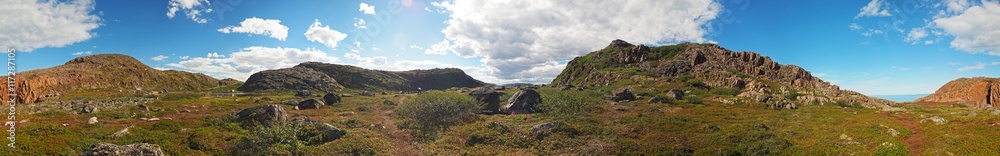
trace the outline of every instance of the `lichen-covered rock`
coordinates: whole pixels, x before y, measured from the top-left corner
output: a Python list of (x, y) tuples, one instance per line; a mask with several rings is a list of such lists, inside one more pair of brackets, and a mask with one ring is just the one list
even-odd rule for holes
[(536, 91), (531, 89), (522, 89), (511, 96), (508, 100), (506, 105), (500, 108), (502, 112), (507, 113), (519, 113), (523, 114), (530, 113), (534, 113), (540, 110), (535, 106), (542, 103), (542, 98), (540, 94)]
[(632, 89), (628, 88), (620, 88), (613, 91), (612, 94), (611, 100), (617, 102), (628, 100), (628, 101), (632, 101), (636, 99), (636, 97), (630, 90)]
[(340, 95), (334, 92), (331, 92), (324, 95), (323, 98), (326, 105), (334, 105), (337, 103), (341, 102), (342, 99)]
[(486, 104), (483, 108), (483, 113), (490, 114), (494, 114), (501, 113), (500, 108), (500, 104), (501, 100), (500, 99), (504, 92), (499, 92), (488, 87), (481, 87), (471, 91), (468, 95), (471, 96), (481, 103)]
[(83, 153), (84, 156), (163, 156), (164, 154), (159, 145), (154, 144), (142, 143), (137, 143), (126, 145), (119, 145), (108, 143), (103, 142), (99, 142), (92, 146)]
[(319, 108), (324, 105), (325, 105), (324, 103), (318, 100), (312, 99), (308, 99), (298, 103), (297, 107), (300, 109), (315, 109)]
[(281, 106), (277, 105), (262, 105), (257, 107), (249, 108), (245, 109), (237, 113), (237, 121), (241, 123), (244, 128), (247, 128), (257, 126), (272, 126), (287, 120), (287, 115), (285, 110)]

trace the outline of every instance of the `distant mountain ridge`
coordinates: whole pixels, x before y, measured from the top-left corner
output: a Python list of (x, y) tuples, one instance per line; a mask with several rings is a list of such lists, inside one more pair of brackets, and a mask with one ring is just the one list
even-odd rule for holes
[(419, 88), (426, 89), (445, 89), (453, 87), (479, 87), (487, 84), (473, 78), (460, 69), (454, 68), (441, 68), (421, 70), (399, 71), (387, 71), (366, 69), (348, 65), (343, 65), (315, 62), (305, 62), (290, 68), (261, 71), (252, 75), (238, 90), (243, 91), (278, 91), (301, 90), (313, 90), (326, 91), (345, 88), (367, 90), (415, 91)]
[[(219, 80), (204, 74), (170, 70), (162, 71), (149, 67), (133, 57), (121, 54), (98, 54), (75, 58), (59, 66), (16, 73), (15, 77), (17, 85), (16, 90), (17, 95), (15, 99), (22, 103), (32, 103), (48, 96), (91, 89), (107, 89), (133, 91), (138, 88), (146, 90), (201, 90), (222, 85)], [(0, 93), (5, 104), (10, 98), (7, 94), (11, 92), (4, 88)], [(5, 75), (2, 79), (8, 79)]]
[[(574, 59), (568, 63), (566, 67), (552, 82), (551, 86), (600, 86), (607, 85), (624, 80), (630, 80), (635, 76), (656, 78), (689, 77), (704, 80), (704, 83), (712, 87), (725, 87), (738, 89), (744, 91), (743, 97), (768, 97), (761, 100), (769, 102), (796, 101), (800, 103), (809, 103), (813, 102), (824, 103), (836, 102), (857, 103), (872, 108), (895, 103), (887, 100), (871, 97), (852, 91), (840, 90), (839, 86), (831, 84), (811, 75), (809, 71), (794, 65), (782, 65), (773, 61), (768, 57), (752, 52), (734, 52), (713, 44), (699, 44), (687, 43), (655, 47), (648, 47), (644, 45), (634, 45), (622, 40), (614, 40), (605, 48)], [(788, 99), (781, 95), (796, 94), (795, 99)]]

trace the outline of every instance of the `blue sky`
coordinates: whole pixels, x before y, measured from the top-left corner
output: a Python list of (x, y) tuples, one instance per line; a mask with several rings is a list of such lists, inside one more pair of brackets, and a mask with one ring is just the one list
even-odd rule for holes
[(289, 67), (305, 61), (316, 61), (351, 65), (384, 70), (402, 70), (457, 66), (478, 79), (493, 83), (548, 83), (562, 70), (568, 60), (604, 47), (615, 38), (635, 43), (654, 45), (684, 42), (712, 42), (734, 51), (755, 51), (781, 63), (802, 66), (816, 76), (850, 90), (872, 95), (931, 93), (946, 82), (956, 78), (977, 76), (1000, 77), (1000, 19), (1000, 5), (995, 1), (927, 0), (779, 1), (741, 0), (729, 1), (695, 0), (661, 1), (466, 1), (462, 0), (262, 1), (194, 0), (150, 1), (52, 1), (16, 0), (10, 7), (0, 8), (0, 33), (0, 45), (18, 49), (18, 69), (22, 71), (57, 66), (74, 57), (105, 53), (121, 53), (130, 55), (155, 68), (205, 73), (215, 77), (244, 79), (257, 71)]

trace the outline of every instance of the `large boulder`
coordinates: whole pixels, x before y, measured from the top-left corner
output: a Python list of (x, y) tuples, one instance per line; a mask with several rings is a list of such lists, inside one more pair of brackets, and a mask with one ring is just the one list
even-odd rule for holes
[(237, 121), (245, 128), (256, 126), (272, 126), (287, 120), (287, 116), (286, 112), (283, 108), (278, 105), (264, 105), (245, 109), (237, 113)]
[(636, 96), (632, 93), (631, 92), (629, 88), (619, 88), (621, 89), (614, 90), (612, 93), (612, 95), (611, 100), (616, 102), (628, 100), (630, 101), (634, 101), (636, 98)]
[(320, 108), (322, 105), (326, 105), (324, 103), (318, 100), (312, 99), (308, 99), (301, 102), (297, 105), (299, 109), (315, 109)]
[(164, 154), (160, 147), (155, 144), (141, 143), (137, 143), (126, 145), (118, 145), (104, 142), (100, 142), (95, 144), (88, 149), (82, 154), (85, 156), (163, 156)]
[(676, 89), (670, 89), (665, 95), (666, 97), (671, 98), (674, 100), (682, 100), (684, 96), (684, 92), (680, 90)]
[(485, 104), (485, 107), (483, 107), (483, 113), (490, 114), (495, 114), (500, 113), (500, 102), (501, 102), (500, 98), (503, 94), (503, 92), (499, 92), (489, 88), (490, 87), (481, 87), (469, 92), (469, 95), (475, 98), (481, 103)]
[(329, 105), (333, 105), (337, 103), (341, 102), (342, 99), (340, 95), (336, 93), (332, 92), (330, 93), (328, 93), (323, 97), (325, 104)]
[(522, 89), (511, 96), (508, 100), (506, 105), (500, 108), (501, 111), (505, 113), (533, 113), (539, 111), (536, 106), (537, 105), (542, 103), (542, 98), (538, 92), (534, 90), (530, 89)]
[(346, 135), (346, 131), (340, 129), (332, 125), (325, 123), (311, 120), (306, 118), (296, 119), (292, 122), (300, 126), (307, 127), (303, 130), (308, 130), (302, 133), (313, 135), (308, 137), (318, 137), (318, 139), (312, 140), (308, 140), (310, 145), (315, 145), (324, 143), (332, 141), (340, 138), (345, 135)]

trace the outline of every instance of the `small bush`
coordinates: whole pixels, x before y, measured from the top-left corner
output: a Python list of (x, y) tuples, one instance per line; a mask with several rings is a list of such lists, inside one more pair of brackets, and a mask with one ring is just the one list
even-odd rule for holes
[(789, 92), (784, 95), (785, 99), (792, 100), (797, 100), (797, 97), (803, 95), (795, 91), (790, 91), (792, 92)]
[(688, 96), (684, 97), (684, 100), (688, 102), (688, 103), (695, 104), (701, 104), (703, 103), (701, 98), (696, 96)]
[(319, 125), (313, 125), (288, 122), (268, 127), (261, 126), (255, 128), (247, 135), (236, 144), (236, 148), (233, 152), (234, 155), (302, 155), (303, 149), (310, 145), (315, 145), (323, 143), (322, 132), (318, 130)]
[(723, 87), (712, 88), (711, 91), (712, 93), (718, 95), (728, 95), (735, 96), (740, 94), (742, 92), (738, 89)]
[(551, 88), (544, 88), (539, 90), (542, 97), (545, 101), (537, 107), (544, 113), (559, 118), (574, 118), (578, 117), (582, 114), (588, 113), (598, 108), (598, 104), (597, 101), (601, 101), (598, 96), (589, 96), (574, 92), (561, 91)]
[(414, 136), (423, 141), (429, 141), (434, 139), (437, 133), (445, 130), (448, 128), (470, 120), (480, 110), (481, 104), (470, 96), (452, 92), (427, 92), (417, 96), (410, 101), (398, 107), (395, 111), (401, 119), (400, 127), (416, 130)]
[(685, 83), (687, 86), (704, 89), (708, 89), (709, 87), (709, 86), (701, 81), (702, 80), (696, 79), (691, 79), (686, 81), (685, 82)]

